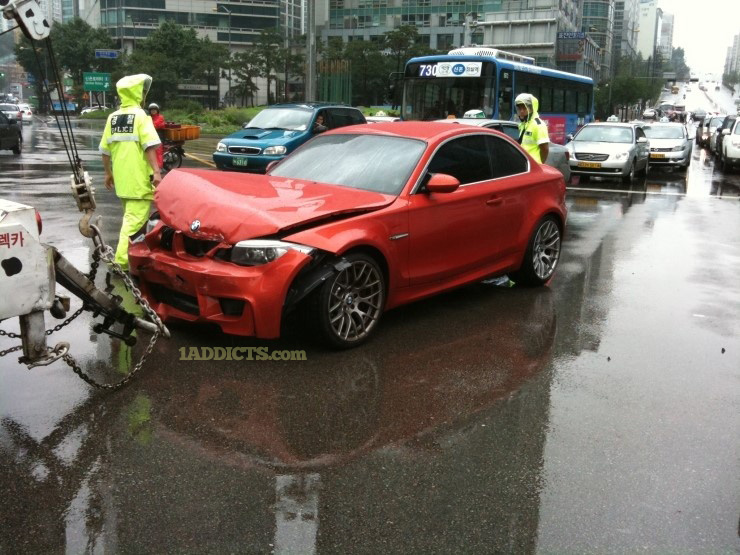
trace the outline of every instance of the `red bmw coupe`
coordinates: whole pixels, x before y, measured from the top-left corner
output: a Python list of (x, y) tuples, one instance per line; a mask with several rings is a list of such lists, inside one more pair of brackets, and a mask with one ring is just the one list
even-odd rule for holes
[(507, 136), (489, 129), (424, 122), (398, 122), (346, 127), (319, 135), (261, 176), (192, 169), (172, 171), (155, 191), (157, 211), (129, 246), (130, 267), (152, 307), (163, 319), (216, 323), (225, 333), (266, 338), (278, 338), (286, 314), (298, 308), (308, 312), (316, 332), (333, 347), (346, 348), (360, 344), (374, 332), (384, 311), (409, 302), (501, 274), (508, 274), (519, 284), (537, 286), (549, 281), (558, 263), (566, 217), (564, 180), (560, 171), (537, 163)]

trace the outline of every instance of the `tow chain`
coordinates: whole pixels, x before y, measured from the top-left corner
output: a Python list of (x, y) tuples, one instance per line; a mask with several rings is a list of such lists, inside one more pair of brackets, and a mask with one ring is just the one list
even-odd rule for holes
[[(89, 225), (93, 232), (93, 240), (95, 247), (91, 269), (87, 276), (90, 281), (94, 282), (100, 262), (106, 262), (110, 267), (110, 272), (122, 279), (127, 290), (134, 296), (135, 302), (139, 305), (150, 320), (157, 326), (157, 330), (152, 336), (139, 361), (125, 377), (116, 383), (108, 384), (98, 382), (84, 372), (73, 356), (68, 353), (69, 345), (63, 342), (48, 350), (51, 358), (35, 365), (48, 365), (61, 358), (83, 381), (96, 388), (111, 391), (116, 390), (124, 386), (140, 371), (160, 336), (166, 328), (129, 276), (115, 260), (113, 251), (110, 246), (106, 245), (98, 228), (94, 225)], [(77, 318), (86, 309), (84, 305), (64, 321), (45, 332), (47, 336), (60, 330)], [(6, 336), (13, 339), (20, 339), (21, 335), (0, 329), (0, 336)], [(22, 349), (22, 345), (0, 351), (0, 358), (18, 350)]]

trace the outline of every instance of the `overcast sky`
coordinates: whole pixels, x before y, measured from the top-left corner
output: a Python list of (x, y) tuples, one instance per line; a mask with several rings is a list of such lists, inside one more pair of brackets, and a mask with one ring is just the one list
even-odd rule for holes
[(711, 72), (719, 79), (722, 75), (728, 47), (732, 46), (733, 36), (740, 33), (740, 0), (659, 0), (659, 5), (663, 11), (674, 15), (673, 48), (681, 47), (685, 50), (687, 64), (693, 72), (701, 74)]

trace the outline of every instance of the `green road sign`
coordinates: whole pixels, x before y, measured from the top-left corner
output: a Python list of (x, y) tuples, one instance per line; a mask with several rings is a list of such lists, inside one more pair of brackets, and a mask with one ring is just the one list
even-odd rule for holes
[(110, 73), (99, 73), (85, 72), (83, 75), (83, 89), (86, 91), (111, 91), (110, 77)]

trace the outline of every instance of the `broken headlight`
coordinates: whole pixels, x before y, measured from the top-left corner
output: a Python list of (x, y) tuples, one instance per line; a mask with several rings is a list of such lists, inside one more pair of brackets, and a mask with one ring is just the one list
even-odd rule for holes
[(276, 260), (291, 250), (295, 250), (307, 254), (311, 254), (315, 249), (307, 246), (275, 240), (246, 240), (238, 242), (232, 249), (230, 260), (236, 264), (244, 266), (254, 266), (263, 265)]

